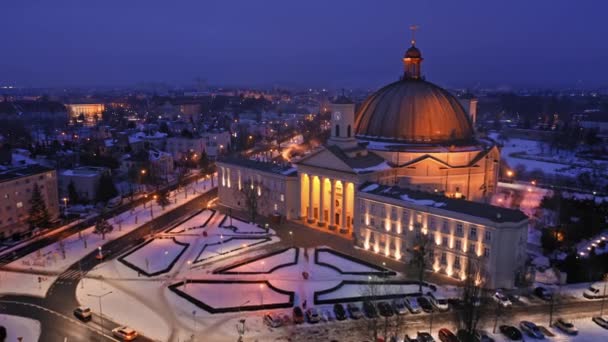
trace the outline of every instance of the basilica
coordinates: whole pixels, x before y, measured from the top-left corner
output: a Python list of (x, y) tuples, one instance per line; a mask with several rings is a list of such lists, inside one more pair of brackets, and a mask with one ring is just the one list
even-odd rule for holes
[(332, 104), (331, 134), (326, 144), (285, 166), (270, 165), (234, 157), (218, 160), (220, 204), (243, 209), (246, 204), (240, 193), (244, 182), (258, 189), (260, 214), (277, 215), (302, 223), (303, 229), (323, 229), (353, 240), (353, 246), (406, 262), (416, 233), (429, 236), (434, 246), (433, 261), (428, 267), (436, 272), (459, 279), (464, 277), (466, 264), (472, 258), (483, 260), (489, 271), (485, 278), (492, 287), (513, 287), (517, 275), (524, 270), (528, 218), (520, 211), (489, 206), (489, 197), (495, 192), (500, 162), (500, 151), (492, 141), (478, 138), (475, 133), (476, 103), (474, 98), (458, 99), (446, 90), (426, 80), (422, 73), (422, 54), (413, 39), (403, 58), (403, 73), (399, 80), (383, 87), (367, 98), (356, 111), (354, 102), (344, 96), (336, 97)]

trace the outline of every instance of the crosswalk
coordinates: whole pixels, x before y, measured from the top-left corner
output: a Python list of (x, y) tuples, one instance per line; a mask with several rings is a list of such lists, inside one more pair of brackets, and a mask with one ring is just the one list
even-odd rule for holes
[(62, 273), (59, 277), (61, 279), (67, 279), (78, 280), (82, 278), (82, 272), (78, 270), (69, 270), (67, 271)]

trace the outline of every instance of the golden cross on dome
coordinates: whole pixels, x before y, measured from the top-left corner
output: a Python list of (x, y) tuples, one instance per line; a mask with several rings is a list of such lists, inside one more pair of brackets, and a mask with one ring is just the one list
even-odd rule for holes
[(412, 34), (411, 44), (414, 46), (416, 41), (415, 38), (415, 34), (419, 27), (418, 25), (410, 25), (409, 29), (411, 30)]

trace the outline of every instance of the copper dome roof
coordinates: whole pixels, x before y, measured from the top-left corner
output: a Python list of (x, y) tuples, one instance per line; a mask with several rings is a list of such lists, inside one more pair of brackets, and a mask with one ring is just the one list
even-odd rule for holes
[(429, 82), (419, 79), (405, 78), (382, 88), (370, 96), (362, 105), (357, 115), (355, 126), (356, 137), (360, 139), (393, 142), (435, 144), (452, 144), (474, 140), (474, 130), (469, 117), (457, 99), (445, 90)]

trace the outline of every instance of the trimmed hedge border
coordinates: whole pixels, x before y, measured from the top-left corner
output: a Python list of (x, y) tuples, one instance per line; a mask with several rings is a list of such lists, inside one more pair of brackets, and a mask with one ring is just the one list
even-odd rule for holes
[[(387, 269), (368, 262), (334, 250), (329, 248), (316, 248), (314, 254), (314, 260), (315, 264), (333, 269), (334, 270), (343, 275), (365, 275), (382, 276), (384, 277), (389, 276), (395, 276), (396, 272)], [(377, 270), (377, 272), (347, 272), (342, 270), (336, 266), (319, 261), (319, 252), (327, 252), (334, 255), (366, 266)]]
[(293, 307), (295, 295), (293, 291), (286, 291), (275, 287), (265, 280), (206, 280), (189, 280), (188, 284), (239, 284), (264, 284), (272, 290), (278, 293), (284, 294), (289, 296), (289, 301), (285, 303), (281, 303), (232, 307), (214, 308), (182, 291), (178, 288), (184, 285), (184, 281), (170, 285), (169, 289), (177, 295), (192, 303), (198, 307), (212, 314), (246, 311), (253, 311), (286, 308)]
[[(239, 232), (237, 227), (233, 226), (224, 226), (225, 221), (229, 218), (229, 215), (225, 215), (223, 219), (221, 221), (219, 225), (220, 228), (228, 229), (234, 231), (232, 232), (245, 235), (260, 234), (268, 234), (269, 230), (263, 227), (258, 224), (254, 224), (262, 230), (262, 232)], [(250, 223), (243, 220), (237, 218), (233, 216), (232, 218), (233, 222), (235, 220), (241, 222), (245, 224), (250, 224)]]
[[(272, 273), (277, 270), (282, 268), (292, 266), (297, 264), (299, 260), (299, 248), (287, 247), (262, 255), (254, 257), (244, 261), (238, 262), (234, 264), (222, 267), (219, 268), (213, 271), (213, 274), (224, 274), (228, 275), (241, 274), (247, 274), (251, 275), (260, 274), (268, 274)], [(231, 270), (248, 264), (253, 263), (266, 258), (283, 253), (291, 249), (295, 249), (295, 256), (293, 261), (286, 263), (278, 265), (267, 271), (263, 272), (233, 272), (229, 270)]]
[[(364, 280), (343, 280), (341, 283), (334, 287), (329, 289), (319, 291), (314, 293), (314, 304), (318, 305), (323, 304), (330, 304), (354, 302), (373, 300), (383, 300), (401, 298), (405, 296), (419, 296), (423, 294), (417, 292), (405, 295), (406, 294), (390, 294), (374, 296), (365, 296), (349, 297), (329, 299), (319, 299), (319, 295), (327, 294), (338, 290), (346, 285), (360, 285), (364, 286), (375, 285), (419, 285), (419, 281), (404, 281), (394, 280), (369, 282)], [(429, 283), (424, 282), (421, 284), (433, 290), (437, 290), (435, 286)]]
[[(232, 237), (221, 242), (218, 242), (204, 245), (193, 262), (195, 264), (212, 258), (219, 255), (223, 255), (245, 248), (253, 246), (267, 242), (273, 240), (269, 237)], [(254, 243), (247, 244), (247, 247), (240, 247), (220, 253), (215, 253), (217, 254), (206, 258), (200, 259), (199, 258), (204, 251), (208, 246), (220, 245), (221, 244), (226, 243), (233, 240), (243, 240), (247, 241), (256, 240), (261, 240)]]
[[(165, 229), (165, 233), (169, 233), (180, 234), (185, 232), (185, 231), (203, 228), (207, 226), (207, 225), (216, 213), (216, 210), (212, 209), (202, 209), (197, 211), (183, 220), (175, 224), (170, 228), (166, 230)], [(205, 211), (205, 210), (209, 210), (212, 212), (208, 219), (201, 225), (199, 226), (187, 228), (184, 229), (179, 231), (171, 231), (174, 229), (178, 226), (188, 221), (194, 217)]]
[(168, 238), (172, 240), (175, 244), (183, 246), (182, 250), (172, 261), (166, 268), (156, 272), (150, 273), (142, 269), (126, 260), (127, 257), (135, 252), (140, 249), (144, 247), (153, 241), (157, 239), (168, 239), (166, 238), (157, 238), (151, 239), (145, 242), (139, 246), (129, 252), (118, 258), (118, 260), (126, 266), (148, 277), (152, 277), (161, 274), (169, 272), (175, 264), (181, 257), (190, 245), (190, 244), (177, 241), (174, 237)]

